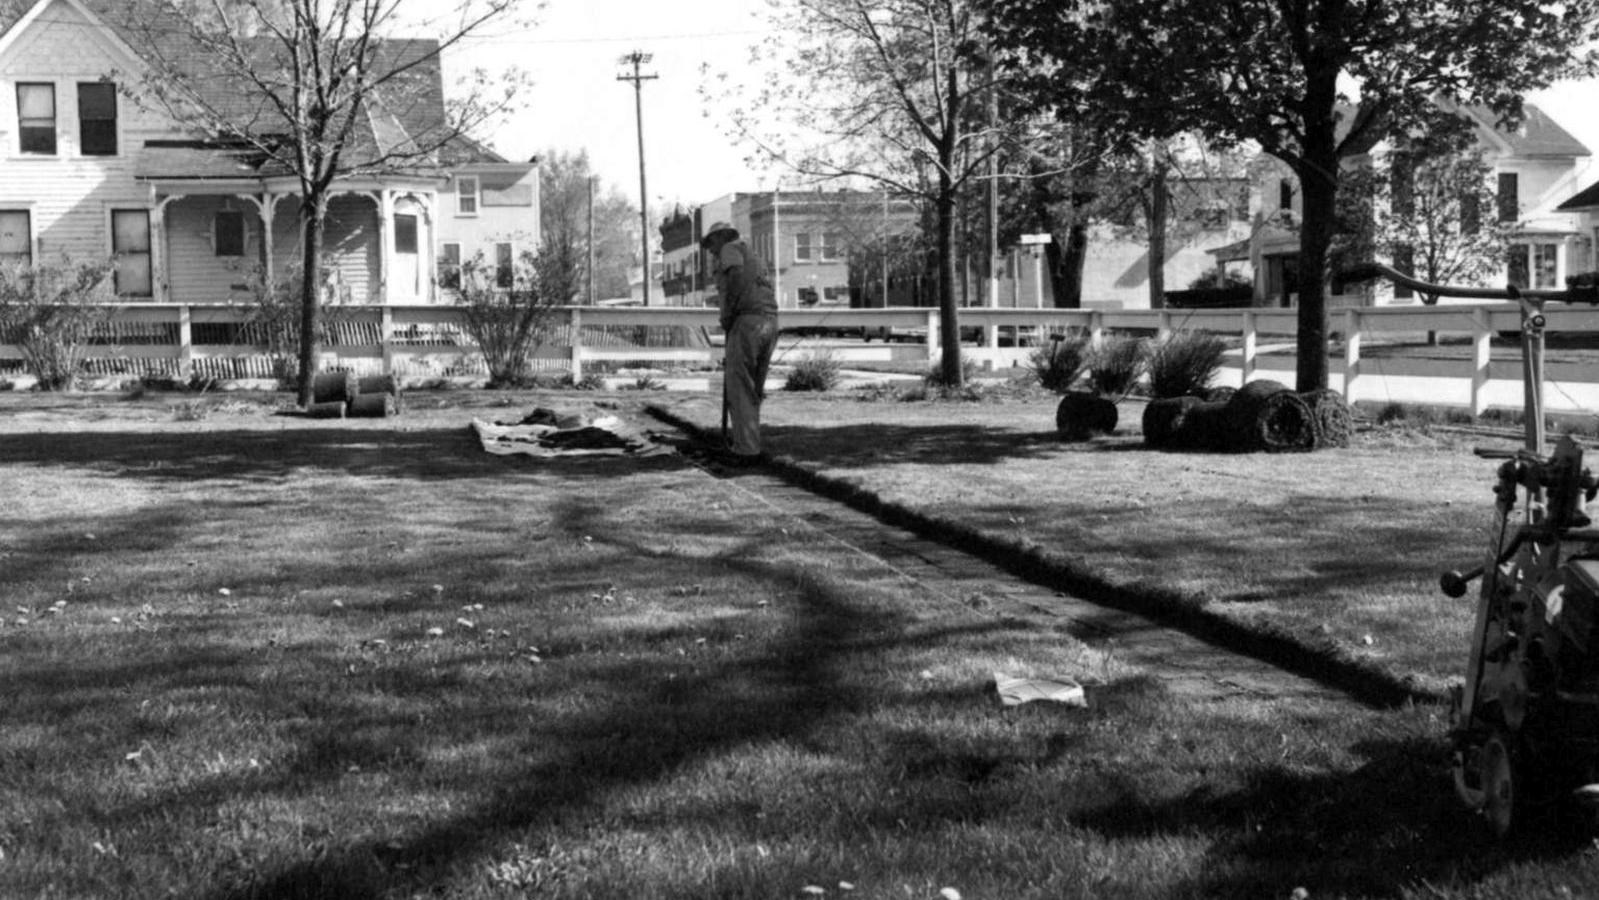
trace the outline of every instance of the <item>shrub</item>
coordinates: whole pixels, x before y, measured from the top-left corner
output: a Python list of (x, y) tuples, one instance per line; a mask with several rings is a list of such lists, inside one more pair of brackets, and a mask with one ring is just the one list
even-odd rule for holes
[(109, 262), (75, 263), (63, 255), (59, 264), (23, 265), (0, 269), (0, 343), (16, 344), (22, 351), (25, 367), (37, 380), (39, 389), (49, 391), (74, 388), (84, 370), (89, 349), (112, 315)]
[(630, 389), (641, 391), (665, 391), (666, 385), (652, 376), (647, 374), (638, 377)]
[[(955, 387), (946, 384), (941, 363), (934, 363), (923, 376), (923, 382), (925, 386), (942, 391)], [(963, 356), (961, 360), (962, 385), (972, 382), (978, 371), (977, 361)]]
[(1143, 372), (1148, 355), (1147, 343), (1141, 339), (1118, 337), (1106, 340), (1090, 354), (1088, 365), (1090, 379), (1095, 391), (1103, 396), (1117, 400), (1124, 398), (1136, 384)]
[(1197, 331), (1184, 331), (1173, 333), (1155, 347), (1148, 360), (1148, 371), (1151, 396), (1158, 399), (1200, 394), (1220, 370), (1226, 349), (1225, 343), (1216, 335)]
[(840, 379), (841, 363), (825, 353), (797, 362), (788, 375), (784, 385), (784, 391), (827, 391), (836, 387)]
[[(301, 298), (303, 268), (297, 264), (289, 267), (282, 277), (267, 277), (260, 268), (253, 271), (248, 281), (251, 298), (249, 312), (241, 326), (240, 334), (253, 345), (263, 350), (270, 363), (273, 376), (280, 388), (293, 391), (299, 384), (299, 337), (303, 306)], [(348, 318), (346, 295), (335, 294), (336, 303), (322, 303), (318, 317), (318, 344), (335, 343), (339, 323)], [(326, 269), (323, 283), (336, 287), (338, 280)]]
[(463, 327), (476, 343), (488, 369), (490, 387), (528, 384), (531, 380), (532, 357), (544, 340), (557, 302), (546, 298), (537, 288), (538, 271), (531, 254), (527, 253), (507, 272), (487, 263), (480, 253), (462, 266), (459, 294), (463, 315)]
[(570, 372), (562, 375), (558, 381), (556, 386), (561, 388), (588, 391), (603, 390), (607, 387), (604, 377), (594, 372), (587, 373), (580, 379), (574, 379)]
[(1034, 349), (1030, 354), (1029, 366), (1043, 388), (1059, 393), (1065, 392), (1072, 386), (1088, 367), (1091, 354), (1090, 342), (1086, 336), (1071, 337), (1062, 336), (1051, 338), (1046, 345)]

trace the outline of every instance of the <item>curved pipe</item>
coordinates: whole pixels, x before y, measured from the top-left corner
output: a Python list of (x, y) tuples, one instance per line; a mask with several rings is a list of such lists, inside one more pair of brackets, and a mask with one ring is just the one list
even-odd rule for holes
[(1419, 280), (1382, 263), (1364, 262), (1345, 267), (1338, 272), (1340, 280), (1354, 282), (1385, 278), (1396, 284), (1410, 288), (1418, 293), (1467, 299), (1510, 300), (1528, 300), (1599, 304), (1599, 287), (1591, 286), (1573, 287), (1567, 290), (1535, 289), (1519, 289), (1512, 286), (1501, 288), (1486, 288), (1435, 284)]

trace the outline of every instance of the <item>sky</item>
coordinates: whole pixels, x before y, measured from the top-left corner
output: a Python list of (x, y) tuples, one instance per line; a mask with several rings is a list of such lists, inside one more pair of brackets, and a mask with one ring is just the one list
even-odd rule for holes
[(550, 0), (531, 29), (493, 28), (445, 56), (446, 78), (468, 66), (482, 66), (492, 72), (514, 63), (533, 77), (532, 92), (524, 92), (525, 108), (511, 123), (486, 135), (489, 144), (508, 159), (522, 160), (551, 149), (588, 151), (592, 168), (605, 186), (614, 187), (636, 202), (639, 192), (638, 132), (633, 83), (616, 80), (619, 73), (632, 71), (617, 59), (638, 49), (654, 57), (640, 71), (659, 77), (642, 83), (645, 171), (652, 218), (659, 218), (665, 204), (697, 205), (732, 192), (770, 189), (770, 178), (744, 164), (749, 150), (738, 146), (708, 118), (699, 91), (703, 81), (702, 66), (737, 77), (748, 71), (749, 50), (764, 37), (765, 0)]
[[(617, 60), (636, 49), (653, 55), (642, 72), (659, 76), (643, 85), (643, 128), (646, 176), (651, 217), (659, 220), (672, 204), (697, 205), (736, 191), (771, 190), (777, 173), (753, 169), (745, 163), (751, 148), (740, 146), (715, 124), (719, 111), (702, 100), (703, 65), (736, 79), (754, 80), (758, 75), (748, 63), (750, 49), (766, 35), (766, 0), (549, 0), (530, 28), (496, 27), (445, 55), (446, 77), (473, 65), (495, 71), (514, 64), (526, 71), (534, 81), (522, 112), (510, 123), (485, 135), (492, 146), (508, 159), (523, 160), (550, 149), (588, 151), (593, 169), (603, 183), (636, 202), (639, 195), (639, 151), (634, 88), (616, 77), (626, 69)], [(1599, 175), (1599, 81), (1559, 85), (1533, 95), (1531, 99), (1595, 153), (1595, 161), (1581, 180), (1584, 187)]]

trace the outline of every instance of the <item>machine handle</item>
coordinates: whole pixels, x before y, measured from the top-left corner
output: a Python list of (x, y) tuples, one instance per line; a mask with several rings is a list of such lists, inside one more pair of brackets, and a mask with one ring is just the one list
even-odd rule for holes
[(1479, 566), (1465, 573), (1454, 570), (1446, 571), (1440, 575), (1440, 588), (1445, 595), (1451, 598), (1460, 598), (1466, 594), (1469, 583), (1482, 575), (1485, 570), (1484, 566)]
[(1558, 302), (1599, 304), (1599, 286), (1569, 279), (1567, 290), (1500, 288), (1486, 288), (1437, 284), (1421, 281), (1384, 264), (1373, 262), (1363, 262), (1342, 268), (1338, 273), (1340, 281), (1355, 282), (1384, 278), (1395, 284), (1406, 286), (1421, 294), (1469, 299), (1554, 301)]

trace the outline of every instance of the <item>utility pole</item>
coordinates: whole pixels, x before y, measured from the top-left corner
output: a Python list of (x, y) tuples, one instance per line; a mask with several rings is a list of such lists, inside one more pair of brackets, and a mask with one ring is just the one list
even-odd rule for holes
[(588, 306), (594, 306), (596, 301), (595, 289), (595, 184), (598, 177), (591, 175), (588, 180), (588, 228), (587, 251), (587, 290)]
[(647, 308), (650, 304), (650, 289), (651, 269), (649, 223), (642, 115), (642, 85), (644, 81), (656, 79), (660, 76), (642, 74), (641, 67), (652, 59), (652, 55), (636, 50), (618, 60), (624, 65), (631, 64), (633, 73), (617, 75), (617, 81), (631, 81), (635, 89), (636, 118), (639, 154), (640, 202), (643, 283), (643, 303)]
[(993, 51), (991, 44), (985, 44), (985, 57), (987, 81), (986, 113), (989, 132), (987, 143), (988, 156), (987, 165), (988, 188), (987, 193), (987, 305), (992, 308), (999, 306), (998, 249), (998, 182), (997, 159), (997, 100), (995, 87)]

